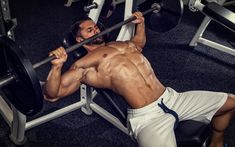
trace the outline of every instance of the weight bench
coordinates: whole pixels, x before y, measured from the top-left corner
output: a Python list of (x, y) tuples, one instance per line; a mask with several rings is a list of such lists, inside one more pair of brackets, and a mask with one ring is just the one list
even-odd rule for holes
[(225, 45), (220, 44), (214, 41), (207, 39), (204, 36), (203, 38), (203, 33), (205, 32), (207, 27), (211, 21), (212, 20), (213, 20), (226, 27), (232, 31), (235, 32), (235, 13), (223, 7), (223, 4), (227, 6), (235, 3), (233, 0), (227, 3), (226, 4), (226, 0), (213, 0), (217, 2), (209, 2), (208, 4), (204, 5), (199, 2), (199, 0), (190, 0), (188, 6), (189, 4), (189, 9), (194, 12), (199, 10), (200, 12), (201, 10), (204, 15), (205, 13), (205, 16), (202, 22), (197, 31), (193, 37), (189, 44), (189, 46), (194, 47), (196, 47), (198, 43), (208, 46), (212, 48), (231, 55), (235, 56), (235, 48), (230, 47)]
[[(188, 121), (183, 121), (179, 123), (178, 127), (176, 128), (175, 133), (178, 147), (203, 147), (206, 145), (206, 141), (209, 135), (210, 131), (210, 125), (202, 123), (203, 122), (198, 122), (191, 120), (186, 120)], [(128, 135), (126, 123), (126, 113), (124, 113), (114, 101), (111, 95), (115, 95), (115, 94), (108, 90), (98, 89), (93, 89), (93, 88), (86, 85), (83, 85), (84, 88), (81, 88), (81, 94), (82, 96), (83, 94), (82, 93), (87, 94), (86, 88), (90, 89), (90, 92), (94, 92), (97, 93), (103, 97), (110, 104), (113, 109), (112, 110), (116, 112), (116, 116), (108, 112), (104, 112), (101, 108), (100, 111), (96, 111), (98, 114), (118, 128), (123, 131)], [(66, 49), (67, 48), (72, 45), (74, 45), (76, 42), (71, 33), (68, 33), (64, 39), (63, 41), (63, 45)], [(78, 48), (77, 51), (72, 52), (75, 58), (75, 59), (79, 59), (86, 54), (86, 50), (83, 48)], [(94, 111), (94, 108), (90, 107), (92, 104), (87, 106), (88, 110), (84, 111), (88, 114), (91, 114), (92, 108)], [(90, 102), (92, 103), (92, 99)]]

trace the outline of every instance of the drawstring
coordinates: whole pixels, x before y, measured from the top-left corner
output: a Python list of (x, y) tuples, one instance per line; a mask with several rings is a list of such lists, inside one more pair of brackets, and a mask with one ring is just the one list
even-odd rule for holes
[(166, 113), (168, 113), (174, 116), (175, 117), (175, 121), (174, 128), (175, 130), (177, 126), (178, 126), (179, 122), (178, 114), (174, 111), (170, 109), (163, 103), (163, 99), (162, 98), (161, 103), (158, 103), (158, 106)]

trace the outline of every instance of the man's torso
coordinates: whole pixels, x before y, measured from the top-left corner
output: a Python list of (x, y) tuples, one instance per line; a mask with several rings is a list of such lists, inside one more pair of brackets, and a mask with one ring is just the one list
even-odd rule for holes
[(159, 81), (156, 77), (152, 68), (150, 64), (146, 58), (142, 55), (138, 49), (133, 43), (129, 42), (111, 42), (105, 46), (97, 49), (88, 55), (88, 60), (90, 60), (90, 63), (86, 65), (89, 68), (85, 68), (85, 75), (82, 81), (87, 84), (99, 88), (108, 88), (121, 95), (125, 98), (129, 105), (133, 108), (139, 108), (144, 106), (150, 103), (155, 100), (164, 92), (165, 88)]

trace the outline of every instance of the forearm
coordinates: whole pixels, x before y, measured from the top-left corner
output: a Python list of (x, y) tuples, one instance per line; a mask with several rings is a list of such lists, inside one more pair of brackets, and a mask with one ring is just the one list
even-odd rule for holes
[(61, 83), (61, 73), (62, 65), (56, 66), (52, 65), (52, 67), (48, 75), (47, 80), (45, 84), (45, 92), (47, 99), (53, 99), (58, 97), (60, 87)]
[(136, 29), (136, 31), (134, 37), (130, 40), (132, 41), (141, 48), (143, 48), (145, 46), (146, 40), (145, 26), (144, 22), (137, 24)]

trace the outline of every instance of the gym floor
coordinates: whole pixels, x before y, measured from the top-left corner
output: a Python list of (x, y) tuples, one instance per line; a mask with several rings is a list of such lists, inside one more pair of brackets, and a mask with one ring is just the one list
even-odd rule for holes
[[(160, 80), (165, 85), (173, 88), (180, 92), (191, 90), (202, 90), (221, 91), (231, 93), (235, 93), (235, 57), (203, 45), (199, 45), (193, 49), (187, 46), (194, 35), (204, 16), (199, 12), (190, 12), (186, 6), (181, 23), (174, 29), (166, 33), (160, 34), (147, 30), (147, 43), (143, 53), (150, 61), (155, 72)], [(75, 3), (70, 7), (64, 7), (65, 0), (36, 0), (32, 1), (24, 0), (10, 0), (10, 7), (12, 16), (17, 18), (18, 25), (15, 30), (15, 37), (17, 44), (21, 46), (23, 50), (32, 62), (35, 63), (47, 57), (48, 52), (60, 46), (64, 36), (69, 30), (70, 25), (78, 18), (85, 14), (82, 7), (88, 2), (85, 0), (81, 0)], [(64, 116), (39, 126), (31, 129), (26, 132), (27, 140), (23, 147), (79, 147), (135, 147), (138, 145), (126, 135), (95, 113), (90, 116), (86, 115), (78, 110)], [(207, 29), (204, 36), (219, 43), (229, 46), (228, 41), (235, 41), (235, 34), (213, 21)], [(44, 102), (44, 106), (42, 112), (33, 117), (29, 117), (28, 120), (48, 113), (78, 101), (78, 92), (65, 98), (59, 102), (53, 103)], [(10, 130), (3, 118), (0, 115), (0, 147), (7, 147), (14, 146), (11, 142), (8, 137)], [(122, 20), (123, 12), (123, 5), (119, 5), (113, 15), (108, 19), (102, 19), (105, 25), (110, 26)], [(230, 147), (235, 147), (235, 119), (233, 119), (225, 135), (225, 141)], [(37, 73), (40, 80), (45, 80), (50, 67), (50, 63), (37, 69)], [(94, 100), (112, 113), (112, 109), (108, 105), (100, 96)], [(122, 99), (116, 99), (123, 110), (127, 107)], [(71, 55), (64, 69), (66, 70), (74, 60)], [(110, 33), (111, 40), (114, 40), (119, 30)]]

